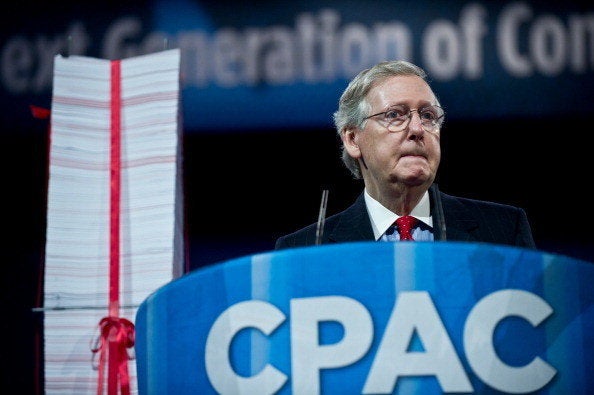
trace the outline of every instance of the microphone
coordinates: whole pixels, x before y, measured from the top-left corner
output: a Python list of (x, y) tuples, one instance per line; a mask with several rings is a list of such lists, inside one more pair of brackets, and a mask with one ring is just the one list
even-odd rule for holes
[(329, 191), (325, 188), (322, 193), (321, 203), (320, 206), (317, 224), (316, 229), (316, 234), (315, 245), (321, 245), (326, 214), (327, 203), (328, 195)]

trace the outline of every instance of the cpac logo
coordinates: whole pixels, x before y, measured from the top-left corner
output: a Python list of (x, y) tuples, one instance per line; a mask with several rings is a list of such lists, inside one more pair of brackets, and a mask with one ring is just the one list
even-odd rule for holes
[[(456, 352), (440, 317), (428, 293), (423, 290), (399, 293), (361, 393), (366, 394), (391, 394), (400, 376), (435, 376), (443, 392), (471, 393), (473, 388)], [(342, 295), (291, 299), (290, 304), (290, 316), (291, 382), (293, 394), (320, 394), (320, 370), (347, 366), (361, 359), (368, 351), (373, 339), (373, 324), (369, 311), (357, 300)], [(553, 312), (548, 303), (538, 296), (522, 290), (501, 290), (488, 295), (478, 302), (469, 313), (464, 326), (463, 339), (464, 352), (473, 371), (483, 382), (502, 392), (518, 394), (532, 392), (543, 388), (556, 375), (556, 370), (538, 356), (523, 366), (509, 366), (498, 357), (492, 341), (496, 325), (507, 317), (514, 316), (527, 320), (532, 326), (537, 326)], [(264, 301), (251, 300), (232, 305), (219, 316), (212, 326), (207, 339), (205, 355), (206, 370), (212, 385), (219, 393), (272, 394), (278, 391), (289, 378), (269, 363), (254, 376), (244, 377), (236, 374), (229, 359), (229, 348), (236, 333), (247, 328), (254, 328), (269, 336), (287, 318), (278, 308)], [(344, 334), (341, 340), (332, 344), (319, 344), (319, 323), (332, 320), (343, 326)], [(410, 352), (408, 347), (415, 332), (423, 343), (424, 352)]]

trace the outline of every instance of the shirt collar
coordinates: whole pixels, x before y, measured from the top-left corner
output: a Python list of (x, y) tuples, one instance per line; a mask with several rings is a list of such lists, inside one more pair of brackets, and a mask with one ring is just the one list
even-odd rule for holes
[[(369, 195), (365, 188), (364, 194), (364, 198), (374, 234), (375, 240), (378, 240), (400, 216), (394, 213), (385, 207), (380, 203)], [(432, 228), (433, 224), (432, 218), (430, 214), (430, 201), (428, 192), (426, 191), (417, 205), (413, 209), (410, 214), (427, 225)]]

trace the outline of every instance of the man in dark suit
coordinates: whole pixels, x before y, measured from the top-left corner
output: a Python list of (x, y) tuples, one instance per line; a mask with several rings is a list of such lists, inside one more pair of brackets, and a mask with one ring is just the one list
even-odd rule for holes
[(277, 239), (276, 249), (342, 242), (382, 240), (391, 241), (411, 239), (419, 241), (445, 240), (452, 241), (484, 242), (536, 248), (526, 214), (523, 209), (506, 205), (451, 196), (441, 192), (434, 182), (441, 158), (440, 134), (445, 114), (427, 81), (427, 75), (420, 67), (404, 61), (391, 61), (380, 63), (359, 73), (349, 84), (340, 99), (338, 109), (334, 114), (335, 125), (342, 141), (342, 160), (356, 179), (363, 179), (365, 187), (358, 199), (347, 209), (326, 219), (321, 234), (317, 223)]

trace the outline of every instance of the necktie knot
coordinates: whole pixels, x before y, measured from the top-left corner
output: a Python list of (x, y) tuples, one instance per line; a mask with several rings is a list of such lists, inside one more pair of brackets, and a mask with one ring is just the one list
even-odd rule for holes
[(414, 240), (412, 236), (412, 230), (416, 223), (417, 223), (417, 219), (415, 217), (407, 215), (399, 218), (396, 220), (396, 224), (400, 236), (400, 240)]

